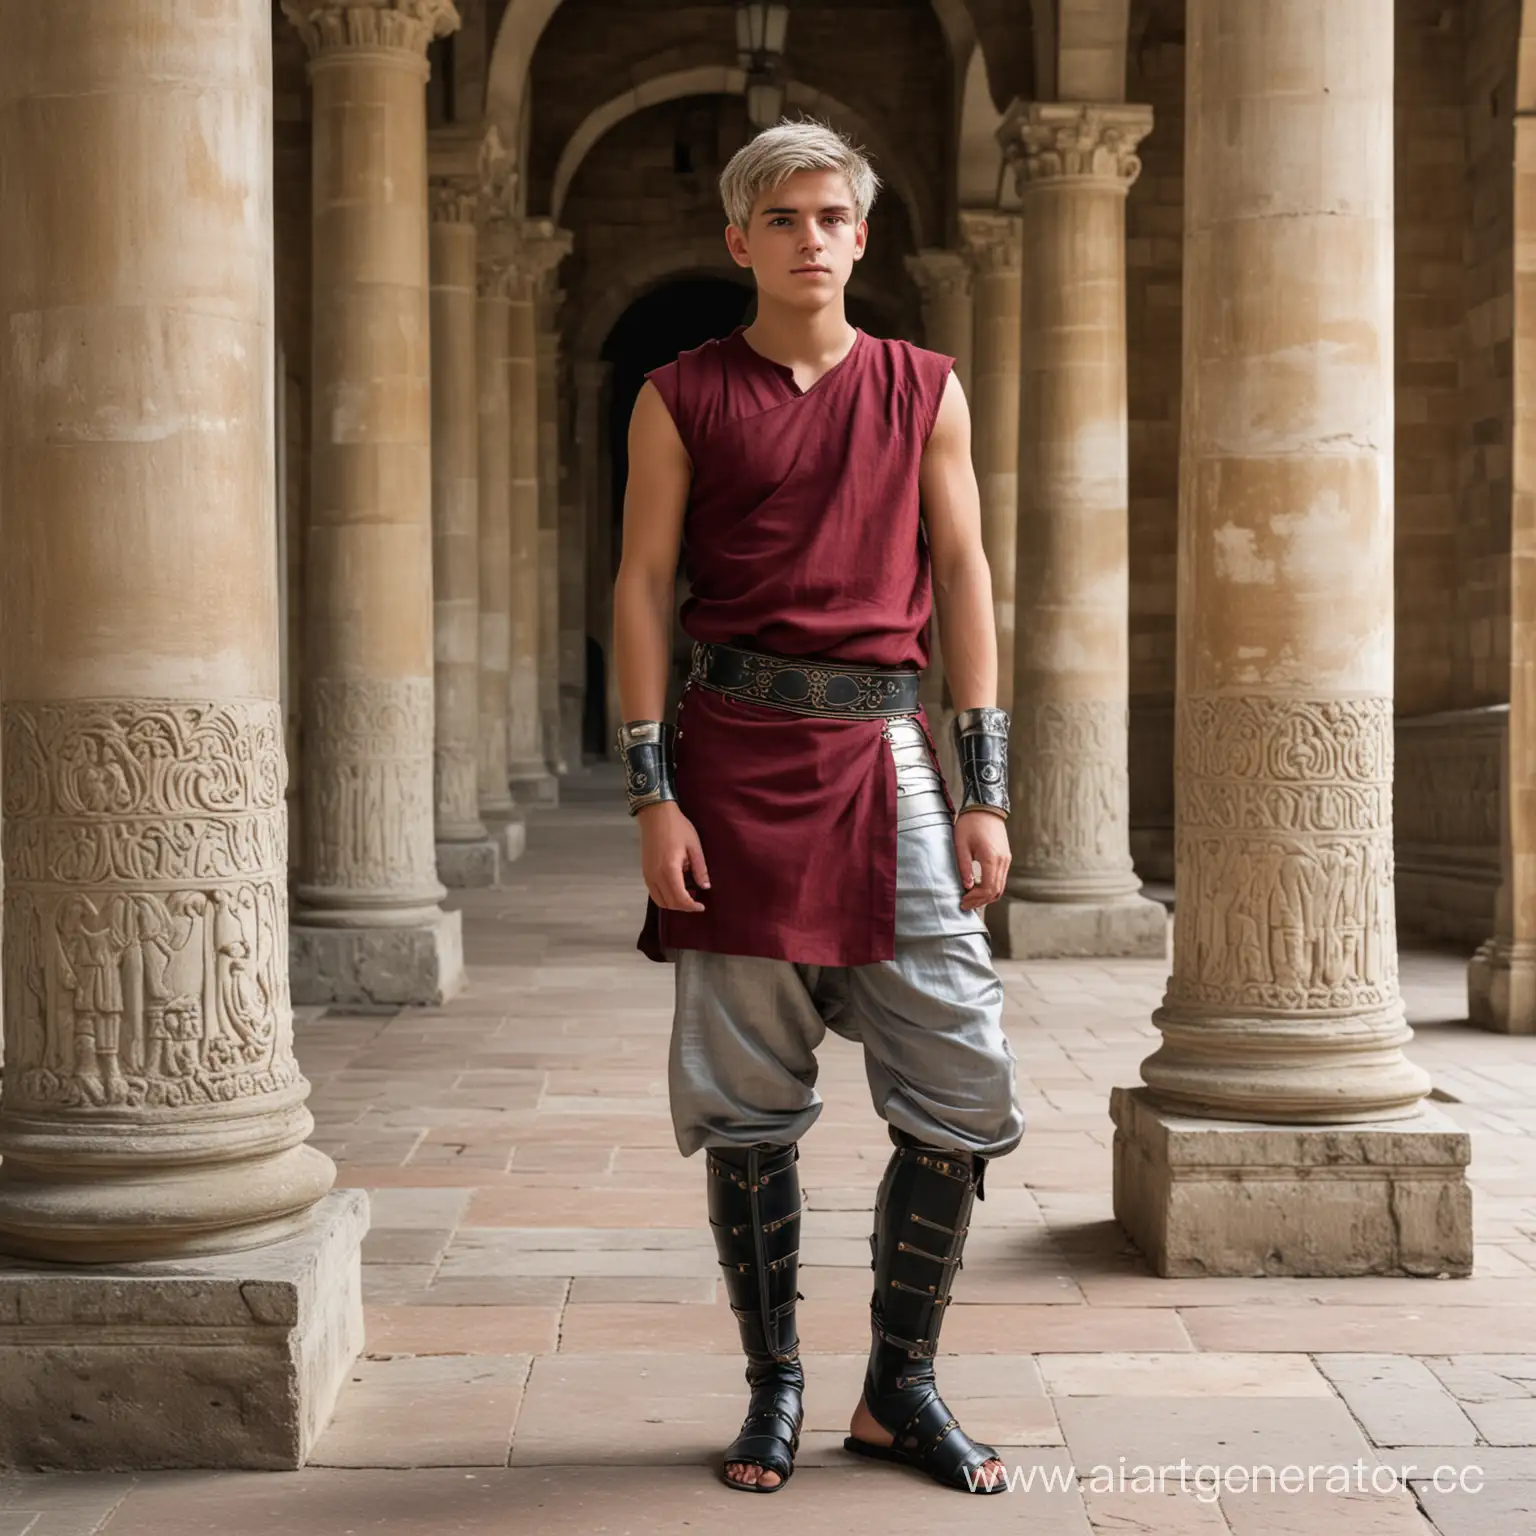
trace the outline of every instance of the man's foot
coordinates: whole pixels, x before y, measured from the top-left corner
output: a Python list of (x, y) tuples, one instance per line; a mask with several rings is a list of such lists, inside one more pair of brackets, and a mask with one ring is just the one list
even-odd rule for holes
[(775, 1491), (792, 1475), (803, 1416), (801, 1397), (803, 1390), (803, 1373), (797, 1360), (756, 1365), (750, 1408), (737, 1437), (724, 1451), (722, 1473), (726, 1485), (759, 1493)]
[[(868, 1408), (865, 1400), (862, 1396), (851, 1418), (850, 1433), (852, 1438), (870, 1445), (889, 1447), (894, 1444), (894, 1436), (880, 1425)], [(989, 1458), (975, 1474), (974, 1486), (978, 1490), (989, 1490), (996, 1484), (1000, 1484), (1007, 1475), (1002, 1462), (996, 1458)]]
[(747, 1486), (761, 1486), (765, 1489), (777, 1487), (782, 1480), (778, 1473), (759, 1467), (756, 1463), (740, 1462), (727, 1462), (724, 1469), (727, 1481)]

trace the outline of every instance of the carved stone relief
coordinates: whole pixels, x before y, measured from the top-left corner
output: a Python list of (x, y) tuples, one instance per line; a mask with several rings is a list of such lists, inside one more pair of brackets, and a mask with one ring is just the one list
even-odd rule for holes
[(1013, 814), (1023, 827), (1023, 836), (1016, 846), (1016, 873), (1040, 876), (1130, 871), (1127, 712), (1124, 702), (1088, 699), (1041, 702), (1017, 712), (1012, 752)]
[(1392, 1004), (1398, 997), (1391, 824), (1393, 722), (1390, 699), (1376, 697), (1314, 701), (1267, 697), (1196, 696), (1180, 703), (1177, 725), (1177, 866), (1179, 886), (1169, 1001), (1294, 1011), (1367, 1009)]
[(164, 1108), (238, 1101), (285, 1090), (300, 1080), (292, 1050), (287, 958), (285, 762), (277, 701), (210, 704), (149, 701), (83, 701), (63, 704), (8, 703), (0, 715), (3, 748), (5, 901), (3, 975), (8, 1064), (4, 1084), (6, 1108)]
[(397, 49), (425, 55), (431, 39), (449, 34), (460, 26), (460, 16), (452, 0), (282, 0), (282, 11), (299, 32), (312, 55), (343, 48)]
[(431, 678), (348, 680), (315, 678), (309, 684), (312, 806), (308, 820), (306, 886), (343, 891), (418, 892), (436, 887), (433, 815), (434, 690)]
[(438, 826), (473, 825), (478, 820), (479, 782), (477, 742), (446, 739), (438, 742), (434, 750), (435, 813)]
[(959, 216), (961, 239), (964, 252), (976, 274), (982, 276), (1004, 273), (1016, 274), (1022, 270), (1022, 220), (1017, 214), (988, 210), (961, 210)]
[(1152, 108), (1135, 104), (1080, 104), (1032, 101), (1015, 103), (996, 132), (1022, 195), (1030, 183), (1065, 177), (1100, 179), (1128, 189), (1140, 174), (1141, 162), (1135, 151), (1152, 126)]

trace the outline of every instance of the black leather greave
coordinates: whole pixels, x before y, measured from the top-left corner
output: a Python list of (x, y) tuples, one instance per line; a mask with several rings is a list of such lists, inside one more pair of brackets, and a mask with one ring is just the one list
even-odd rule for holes
[[(955, 1276), (959, 1269), (974, 1202), (980, 1192), (986, 1158), (924, 1146), (897, 1132), (891, 1133), (896, 1145), (877, 1194), (872, 1245), (875, 1282), (871, 1305), (872, 1346), (866, 1379), (866, 1402), (875, 1418), (892, 1434), (900, 1436), (923, 1407), (935, 1393), (933, 1360)], [(922, 1423), (926, 1437), (938, 1433), (939, 1425)]]
[(752, 1389), (750, 1409), (742, 1433), (725, 1458), (766, 1463), (763, 1435), (797, 1442), (804, 1382), (796, 1325), (799, 1237), (801, 1210), (797, 1146), (758, 1145), (742, 1148), (709, 1148), (707, 1152), (709, 1218), (731, 1308), (736, 1317), (747, 1362), (746, 1378)]

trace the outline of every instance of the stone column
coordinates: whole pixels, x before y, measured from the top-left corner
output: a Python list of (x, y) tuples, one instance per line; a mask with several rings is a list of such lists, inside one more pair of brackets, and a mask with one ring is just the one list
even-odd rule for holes
[[(0, 1275), (0, 1467), (299, 1466), (362, 1343), (358, 1250), (367, 1215), (362, 1194), (330, 1194), (334, 1165), (309, 1145), (308, 1086), (295, 1062), (287, 969), (285, 766), (279, 683), (274, 407), (271, 40), (267, 0), (211, 0), (168, 21), (155, 0), (0, 6), (0, 148), (7, 216), (0, 220), (0, 491), (6, 510), (0, 577), (0, 745), (3, 749), (5, 1075), (0, 1086), (0, 1252), (14, 1260)], [(157, 1260), (151, 1278), (125, 1278), (124, 1262)]]
[(1021, 241), (1021, 224), (1018, 214), (986, 210), (963, 210), (960, 215), (961, 240), (973, 274), (973, 347), (970, 401), (974, 461), (981, 501), (983, 540), (991, 572), (998, 646), (998, 700), (1004, 707), (1012, 709), (1015, 635), (1014, 600), (1018, 503)]
[(1124, 204), (1139, 167), (1134, 148), (1152, 125), (1147, 106), (1015, 103), (999, 131), (1023, 204), (1022, 306), (1011, 839), (1014, 860), (1005, 899), (988, 911), (996, 942), (1012, 958), (1166, 954), (1166, 910), (1141, 896), (1129, 850), (1128, 711), (1128, 486)]
[(558, 802), (558, 782), (546, 763), (540, 682), (540, 597), (539, 417), (537, 371), (538, 350), (536, 308), (539, 286), (569, 252), (571, 237), (547, 219), (524, 219), (518, 227), (515, 277), (510, 306), (508, 365), (511, 424), (510, 502), (511, 562), (508, 767), (511, 791), (524, 804), (551, 806)]
[(1320, 0), (1194, 0), (1190, 3), (1176, 731), (1176, 921), (1173, 971), (1157, 1022), (1164, 1042), (1141, 1066), (1146, 1088), (1114, 1091), (1116, 1214), (1162, 1273), (1243, 1274), (1466, 1273), (1472, 1257), (1466, 1135), (1421, 1103), (1430, 1079), (1402, 1056), (1410, 1036), (1398, 988), (1392, 863), (1393, 459), (1392, 0), (1329, 0), (1326, 28)]
[(587, 613), (586, 607), (588, 546), (584, 492), (577, 458), (576, 413), (580, 401), (573, 399), (568, 410), (561, 411), (561, 459), (570, 469), (562, 474), (558, 531), (559, 605), (559, 681), (562, 754), (570, 772), (584, 771), (583, 712), (585, 692)]
[(560, 342), (558, 311), (565, 295), (553, 287), (552, 274), (536, 300), (537, 336), (536, 388), (538, 405), (539, 609), (539, 696), (545, 760), (551, 772), (561, 778), (567, 771), (561, 721), (559, 666), (561, 618), (561, 597), (559, 559), (560, 523)]
[(433, 624), (431, 438), (425, 92), (427, 44), (459, 20), (450, 0), (393, 0), (370, 5), (283, 0), (310, 50), (313, 93), (313, 499), (309, 548), (309, 646), (306, 844), (293, 937), (293, 985), (302, 1002), (435, 1003), (450, 995), (463, 981), (460, 916), (441, 911), (433, 830)]
[(1468, 967), (1469, 1020), (1484, 1028), (1509, 1034), (1536, 1035), (1536, 558), (1536, 438), (1529, 426), (1535, 406), (1531, 360), (1536, 354), (1536, 226), (1536, 123), (1520, 102), (1515, 116), (1514, 225), (1514, 416), (1510, 550), (1510, 697), (1500, 798), (1502, 877), (1496, 900), (1494, 935), (1482, 944)]
[[(954, 372), (969, 397), (973, 334), (973, 320), (970, 265), (963, 253), (942, 249), (928, 249), (906, 258), (907, 269), (918, 289), (922, 304), (924, 346), (932, 350), (955, 358)], [(923, 676), (920, 695), (939, 747), (941, 765), (952, 789), (958, 789), (958, 769), (949, 727), (955, 713), (948, 692), (937, 614), (930, 630), (930, 662)]]
[(971, 264), (964, 253), (946, 249), (927, 249), (906, 258), (907, 269), (918, 289), (922, 306), (924, 346), (955, 358), (955, 372), (969, 397), (973, 351), (973, 309)]
[(610, 724), (606, 700), (608, 675), (612, 667), (612, 521), (611, 484), (608, 475), (608, 393), (612, 364), (599, 360), (575, 365), (575, 446), (583, 537), (583, 578), (585, 585), (581, 672), (584, 695), (583, 711), (596, 707), (584, 699), (587, 684), (586, 637), (591, 635), (603, 654), (603, 751), (607, 753)]
[(514, 862), (525, 850), (526, 822), (508, 787), (508, 713), (511, 624), (511, 496), (510, 473), (512, 437), (508, 372), (509, 316), (516, 275), (505, 226), (488, 227), (483, 239), (479, 269), (477, 315), (478, 433), (480, 686), (478, 786), (480, 815), (497, 833), (501, 858)]
[(488, 838), (478, 807), (479, 665), (479, 548), (477, 364), (477, 232), (481, 195), (479, 176), (459, 173), (433, 178), (431, 189), (430, 276), (434, 642), (436, 862), (439, 877), (448, 887), (483, 887), (497, 883), (496, 845)]

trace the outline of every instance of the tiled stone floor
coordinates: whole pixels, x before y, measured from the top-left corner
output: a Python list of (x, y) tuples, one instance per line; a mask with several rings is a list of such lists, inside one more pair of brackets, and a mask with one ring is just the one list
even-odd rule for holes
[[(676, 1155), (664, 1101), (670, 974), (632, 951), (639, 906), (632, 825), (615, 808), (617, 783), (596, 774), (568, 789), (565, 809), (539, 817), (511, 889), (463, 899), (472, 985), (447, 1008), (387, 1016), (304, 1016), (299, 1030), (322, 1146), (338, 1158), (344, 1182), (372, 1191), (374, 1228), (365, 1248), (369, 1347), (307, 1472), (0, 1478), (0, 1536), (371, 1533), (805, 1532), (1299, 1533), (1525, 1536), (1536, 1522), (1536, 1043), (1486, 1035), (1463, 1025), (1462, 960), (1450, 954), (1408, 953), (1403, 970), (1419, 1059), (1432, 1070), (1446, 1110), (1474, 1134), (1478, 1271), (1470, 1280), (1160, 1280), (1149, 1275), (1110, 1219), (1108, 1088), (1135, 1080), (1166, 968), (1157, 962), (1005, 964), (1029, 1132), (1020, 1152), (990, 1169), (939, 1367), (950, 1403), (1034, 1485), (988, 1501), (948, 1494), (903, 1471), (854, 1463), (839, 1442), (858, 1391), (866, 1329), (868, 1208), (888, 1146), (870, 1110), (857, 1050), (830, 1038), (823, 1054), (824, 1117), (805, 1142), (804, 1339), (809, 1358), (808, 1426), (797, 1478), (770, 1503), (721, 1489), (709, 1466), (736, 1426), (743, 1398), (733, 1323), (720, 1295), (702, 1212), (702, 1168)], [(1141, 1463), (1165, 1467), (1162, 1492), (1147, 1490)], [(1387, 1470), (1413, 1466), (1406, 1488)]]

